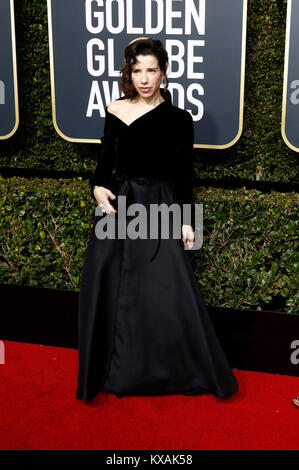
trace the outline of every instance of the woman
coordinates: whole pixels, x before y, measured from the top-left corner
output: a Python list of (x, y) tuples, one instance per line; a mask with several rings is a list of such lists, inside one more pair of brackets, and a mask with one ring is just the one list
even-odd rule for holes
[[(107, 106), (102, 151), (96, 170), (90, 181), (92, 194), (103, 212), (95, 216), (81, 277), (79, 303), (79, 362), (77, 399), (92, 399), (102, 388), (120, 397), (127, 395), (150, 395), (176, 393), (191, 394), (212, 393), (221, 398), (231, 395), (237, 390), (238, 385), (225, 357), (206, 310), (184, 243), (191, 249), (194, 242), (194, 210), (180, 225), (181, 237), (161, 238), (161, 219), (158, 224), (158, 238), (149, 237), (150, 223), (146, 225), (146, 238), (119, 237), (118, 226), (116, 238), (99, 236), (103, 216), (120, 219), (120, 196), (126, 197), (126, 207), (137, 202), (149, 210), (151, 204), (179, 204), (192, 204), (192, 157), (194, 133), (192, 116), (189, 112), (172, 105), (167, 76), (168, 56), (160, 41), (140, 37), (125, 48), (120, 87), (124, 95)], [(168, 221), (171, 235), (175, 221), (171, 214)], [(126, 229), (131, 221), (129, 213), (125, 219)], [(151, 222), (148, 211), (144, 222)], [(165, 82), (164, 90), (159, 87)]]

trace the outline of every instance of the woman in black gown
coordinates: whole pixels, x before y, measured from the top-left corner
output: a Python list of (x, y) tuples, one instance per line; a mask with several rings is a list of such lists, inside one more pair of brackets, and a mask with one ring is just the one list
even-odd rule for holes
[[(153, 204), (189, 204), (194, 208), (192, 185), (192, 158), (194, 138), (193, 118), (189, 112), (172, 105), (167, 76), (168, 56), (160, 41), (149, 38), (141, 38), (129, 44), (125, 49), (120, 85), (123, 96), (106, 107), (104, 136), (101, 140), (101, 153), (96, 170), (90, 181), (92, 194), (98, 204), (87, 247), (80, 283), (79, 308), (79, 366), (76, 399), (90, 400), (104, 388), (120, 397), (126, 395), (151, 395), (176, 393), (189, 394), (212, 393), (220, 399), (231, 395), (239, 388), (225, 356), (208, 314), (184, 243), (191, 249), (194, 242), (194, 209), (190, 220), (182, 219), (180, 238), (162, 238), (160, 224), (157, 237), (135, 238), (119, 235), (117, 221), (120, 216), (120, 195), (126, 198), (126, 207), (138, 202), (148, 209)], [(113, 217), (116, 223), (116, 238), (99, 237), (97, 229), (104, 217)], [(127, 215), (124, 222), (127, 228), (133, 216)], [(169, 221), (171, 234), (174, 221), (170, 214)], [(165, 89), (160, 88), (162, 80), (166, 83)]]

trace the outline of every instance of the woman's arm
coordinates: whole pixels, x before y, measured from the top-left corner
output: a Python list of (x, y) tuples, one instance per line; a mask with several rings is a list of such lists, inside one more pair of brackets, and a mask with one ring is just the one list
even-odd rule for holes
[[(182, 217), (183, 217), (183, 204), (190, 204), (191, 208), (191, 225), (194, 231), (195, 229), (195, 208), (193, 198), (193, 155), (194, 133), (194, 128), (193, 119), (190, 113), (184, 110), (182, 114), (182, 119), (178, 119), (178, 131), (176, 145), (176, 149), (175, 176), (175, 180), (178, 202), (180, 204)], [(190, 225), (189, 221), (183, 218), (183, 224)]]
[[(106, 112), (105, 122), (104, 129), (104, 135), (101, 139), (101, 148), (98, 156), (96, 170), (91, 176), (89, 180), (91, 192), (92, 197), (96, 199), (94, 193), (94, 187), (98, 186), (110, 189), (112, 182), (112, 172), (115, 166), (116, 161), (115, 142), (115, 137), (113, 133), (111, 118), (110, 114)], [(104, 110), (107, 111), (107, 106)]]

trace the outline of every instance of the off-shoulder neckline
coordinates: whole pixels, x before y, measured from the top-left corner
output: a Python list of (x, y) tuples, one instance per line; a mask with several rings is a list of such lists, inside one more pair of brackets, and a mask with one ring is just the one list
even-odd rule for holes
[(106, 113), (111, 114), (109, 115), (113, 116), (127, 127), (130, 127), (135, 123), (144, 117), (161, 107), (161, 105), (167, 103), (167, 100), (165, 100), (161, 102), (156, 106), (140, 116), (134, 120), (129, 124), (126, 123), (121, 119), (113, 113), (112, 113), (108, 110), (108, 106), (106, 106)]

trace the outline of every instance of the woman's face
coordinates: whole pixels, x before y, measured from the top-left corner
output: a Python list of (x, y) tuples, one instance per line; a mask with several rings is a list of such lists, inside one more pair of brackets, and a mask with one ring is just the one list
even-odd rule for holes
[(139, 95), (145, 98), (148, 97), (152, 97), (155, 93), (160, 92), (160, 85), (164, 75), (159, 66), (158, 60), (155, 56), (151, 55), (136, 55), (137, 62), (132, 68), (131, 78), (134, 86)]

